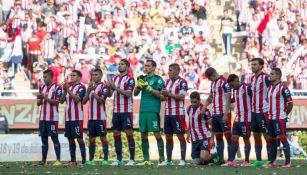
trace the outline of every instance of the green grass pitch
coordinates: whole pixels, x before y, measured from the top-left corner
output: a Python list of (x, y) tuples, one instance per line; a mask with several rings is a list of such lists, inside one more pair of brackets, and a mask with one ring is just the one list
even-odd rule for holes
[[(94, 175), (307, 175), (307, 160), (292, 160), (293, 167), (289, 169), (282, 168), (280, 167), (272, 169), (265, 168), (261, 167), (260, 168), (240, 167), (222, 167), (213, 165), (211, 166), (194, 166), (190, 165), (183, 167), (176, 166), (161, 167), (157, 167), (157, 165), (149, 166), (143, 166), (125, 167), (127, 166), (113, 167), (109, 166), (105, 167), (99, 165), (88, 167), (79, 166), (71, 167), (66, 167), (62, 166), (56, 167), (50, 165), (45, 167), (41, 167), (33, 166), (33, 162), (0, 162), (0, 175), (6, 175), (25, 174), (32, 175), (36, 174), (39, 175)], [(278, 164), (282, 164), (283, 162), (279, 160)], [(98, 165), (101, 162), (97, 162)]]

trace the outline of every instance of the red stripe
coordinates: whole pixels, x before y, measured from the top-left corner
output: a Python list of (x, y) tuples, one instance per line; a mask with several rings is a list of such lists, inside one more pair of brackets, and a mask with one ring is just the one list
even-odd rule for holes
[(56, 133), (57, 135), (58, 133), (58, 121), (55, 121)]
[[(176, 114), (174, 115), (180, 115), (180, 101), (175, 99), (174, 98), (175, 104), (175, 108), (176, 112), (175, 110)], [(175, 94), (179, 94), (180, 88), (180, 82), (181, 82), (179, 79), (179, 83), (177, 87), (175, 87)]]
[[(101, 120), (102, 116), (101, 118), (101, 105), (103, 104), (98, 103), (97, 99), (96, 101), (97, 107), (97, 120)], [(102, 96), (101, 91), (101, 87), (103, 87), (98, 85), (96, 88), (99, 88), (98, 94), (97, 94), (100, 98)]]
[[(116, 103), (117, 107), (117, 110), (114, 112), (120, 112), (120, 94), (116, 92), (116, 99), (117, 105)], [(115, 82), (117, 78), (118, 79), (119, 78), (119, 80), (117, 84), (117, 86), (120, 86), (121, 85), (121, 81), (122, 77), (118, 77), (119, 76), (115, 77)]]
[(281, 91), (280, 93), (281, 87), (279, 83), (277, 87), (278, 89), (278, 91), (276, 93), (276, 120), (280, 119), (281, 111), (280, 106), (281, 108), (281, 104), (280, 97)]
[(259, 77), (262, 79), (262, 80), (259, 87), (260, 91), (259, 92), (259, 112), (262, 113), (263, 113), (264, 103), (263, 102), (264, 98), (263, 100), (264, 90), (265, 87), (264, 84), (265, 79), (263, 78), (264, 76)]
[[(171, 112), (172, 106), (172, 101), (171, 97), (168, 97), (168, 114), (166, 115), (172, 115), (172, 110)], [(170, 92), (173, 92), (171, 91), (174, 84), (175, 83), (171, 80), (168, 81), (171, 81), (171, 85), (170, 86), (167, 90)]]
[(262, 35), (267, 26), (268, 22), (270, 21), (270, 17), (271, 13), (268, 12), (264, 17), (262, 21), (260, 23), (257, 28), (257, 30), (260, 34), (261, 35)]
[[(80, 102), (77, 102), (73, 101), (75, 108), (74, 107), (75, 112), (74, 110), (75, 114), (75, 120), (79, 120), (79, 107), (78, 103)], [(80, 86), (78, 87), (76, 92), (78, 93)]]
[[(124, 95), (124, 111), (122, 112), (128, 112), (128, 99), (129, 101), (128, 97), (125, 97)], [(127, 86), (129, 79), (129, 78), (127, 75), (125, 80), (124, 84), (125, 82), (124, 86), (124, 90), (127, 90)]]
[(282, 134), (285, 134), (286, 124), (284, 119), (280, 119), (280, 123)]
[[(202, 123), (202, 122), (204, 119), (202, 115), (202, 114), (199, 113), (198, 116), (198, 125), (199, 131), (203, 138), (204, 139), (208, 137), (206, 136), (205, 133)], [(200, 112), (202, 109), (202, 107), (200, 107)]]
[[(50, 104), (50, 121), (54, 121), (54, 109), (53, 111), (54, 106)], [(56, 90), (52, 93), (51, 98), (51, 99), (55, 99), (55, 94)]]
[[(243, 108), (244, 117), (244, 121), (248, 121), (248, 109), (247, 102), (248, 104), (247, 100), (248, 96), (247, 95), (247, 89), (245, 85), (243, 85), (244, 91), (243, 95), (242, 93), (243, 102), (244, 110)], [(243, 122), (242, 120), (241, 122)]]
[(94, 119), (94, 115), (93, 117), (94, 113), (93, 110), (94, 112), (94, 96), (95, 95), (91, 94), (90, 103), (90, 113), (89, 120), (93, 120)]
[(190, 107), (189, 111), (189, 115), (191, 110), (192, 110), (192, 115), (190, 116), (191, 118), (191, 128), (194, 134), (195, 139), (196, 141), (199, 140), (197, 133), (195, 129), (195, 124), (194, 120), (196, 111), (195, 109)]
[(216, 84), (214, 81), (212, 84), (212, 91), (213, 105), (213, 113), (216, 114), (216, 102), (215, 98), (216, 94), (215, 92)]
[(178, 116), (180, 120), (180, 121), (183, 131), (186, 131), (187, 129), (187, 128), (184, 115), (180, 115)]
[[(71, 109), (72, 103), (72, 99), (69, 95), (67, 106), (68, 104), (68, 115), (67, 118), (68, 116), (68, 121), (71, 121)], [(72, 89), (71, 88), (71, 90), (72, 90)]]
[(82, 137), (83, 133), (83, 129), (84, 131), (83, 124), (83, 120), (79, 120), (80, 128), (80, 134)]
[[(46, 120), (47, 110), (47, 104), (46, 106), (47, 102), (48, 101), (44, 100), (43, 107), (43, 115), (44, 113), (43, 118), (44, 122)], [(44, 89), (47, 88), (47, 90), (46, 90), (44, 95), (48, 92), (48, 88), (46, 85)]]
[(272, 99), (273, 101), (273, 96), (274, 88), (276, 87), (270, 87), (269, 93), (270, 91), (269, 96), (269, 108), (270, 110), (269, 119), (272, 119), (273, 110), (272, 101), (273, 103)]
[(218, 95), (219, 99), (218, 97), (219, 103), (219, 109), (218, 109), (220, 114), (223, 114), (224, 113), (223, 108), (223, 92), (222, 87), (223, 83), (221, 78), (220, 81), (220, 82), (218, 90)]

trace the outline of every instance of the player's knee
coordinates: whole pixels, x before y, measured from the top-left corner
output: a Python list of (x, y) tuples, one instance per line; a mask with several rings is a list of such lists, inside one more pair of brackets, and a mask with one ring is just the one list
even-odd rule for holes
[(142, 133), (141, 136), (142, 139), (148, 140), (148, 134), (146, 133)]
[(208, 162), (210, 159), (210, 155), (208, 151), (201, 151), (200, 156), (201, 160), (205, 162)]
[(161, 135), (160, 132), (154, 132), (154, 137), (155, 135), (156, 140), (160, 140), (161, 139)]
[(96, 138), (90, 138), (89, 141), (90, 146), (91, 145), (95, 145), (96, 144), (95, 139)]
[(118, 131), (114, 131), (113, 134), (114, 139), (116, 137), (121, 137), (121, 133)]
[(239, 138), (237, 135), (232, 135), (231, 140), (233, 143), (237, 143)]
[(84, 140), (82, 138), (78, 138), (77, 141), (79, 144), (84, 144)]
[(203, 165), (204, 163), (204, 161), (200, 158), (194, 158), (196, 159), (192, 159), (192, 163), (196, 165)]
[(217, 140), (222, 140), (223, 138), (223, 133), (217, 132), (219, 133), (215, 133), (215, 136)]

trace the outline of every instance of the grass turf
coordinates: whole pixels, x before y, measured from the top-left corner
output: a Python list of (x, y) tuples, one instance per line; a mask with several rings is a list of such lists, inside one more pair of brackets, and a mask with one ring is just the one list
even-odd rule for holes
[[(180, 167), (178, 166), (158, 167), (156, 165), (150, 166), (143, 166), (125, 167), (127, 166), (113, 167), (109, 166), (105, 167), (99, 165), (87, 167), (80, 166), (70, 167), (58, 166), (60, 167), (55, 167), (51, 165), (44, 167), (32, 166), (33, 162), (0, 162), (0, 175), (30, 174), (29, 175), (37, 174), (41, 175), (45, 174), (66, 175), (71, 175), (69, 174), (78, 175), (133, 175), (199, 175), (255, 175), (303, 175), (307, 174), (307, 160), (293, 160), (292, 163), (293, 167), (289, 169), (282, 168), (280, 167), (272, 169), (265, 168), (261, 167), (260, 168), (242, 167), (222, 167), (213, 165), (211, 166), (191, 166)], [(284, 162), (279, 161), (278, 164), (282, 164)], [(98, 165), (101, 162), (97, 162)]]

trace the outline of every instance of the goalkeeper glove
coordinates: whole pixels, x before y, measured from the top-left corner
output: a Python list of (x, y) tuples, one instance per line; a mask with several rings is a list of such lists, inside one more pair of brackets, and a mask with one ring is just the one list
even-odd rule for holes
[(137, 82), (137, 88), (142, 89), (146, 84), (145, 85), (146, 82), (142, 79), (138, 79)]
[(147, 85), (146, 87), (146, 91), (147, 90), (150, 92), (153, 88), (149, 85)]

